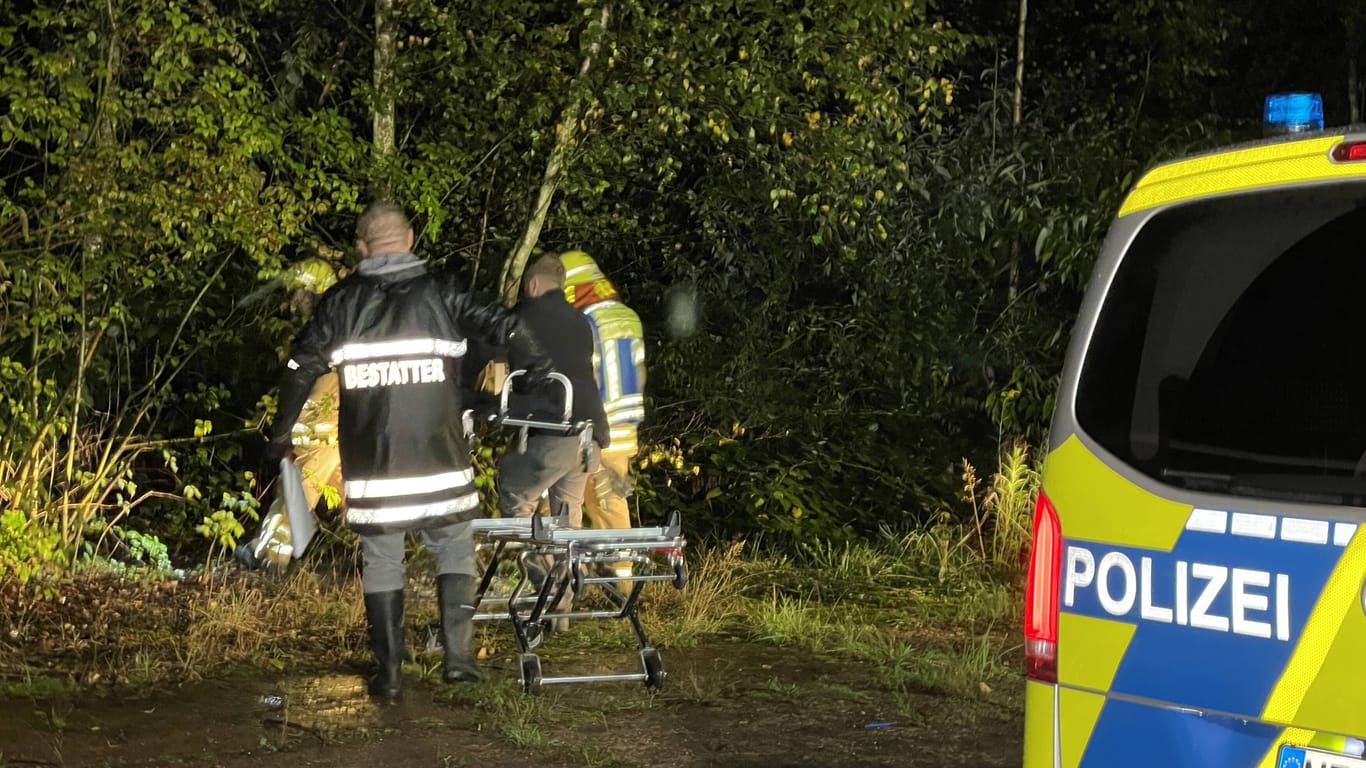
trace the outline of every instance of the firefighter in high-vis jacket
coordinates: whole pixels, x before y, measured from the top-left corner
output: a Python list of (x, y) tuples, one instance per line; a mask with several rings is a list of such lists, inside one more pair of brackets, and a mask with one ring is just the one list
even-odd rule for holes
[[(338, 379), (333, 371), (317, 379), (294, 426), (291, 439), (295, 463), (299, 467), (305, 500), (310, 510), (315, 509), (320, 499), (326, 500), (329, 509), (339, 505), (341, 484), (340, 459), (337, 442)], [(250, 569), (287, 566), (293, 557), (295, 547), (285, 502), (285, 494), (276, 488), (269, 508), (262, 517), (259, 531), (253, 541), (241, 543), (234, 552), (235, 559)], [(306, 319), (316, 299), (338, 281), (336, 270), (325, 260), (313, 257), (296, 264), (284, 277), (291, 310), (299, 322)]]
[[(594, 366), (610, 432), (610, 446), (602, 450), (600, 467), (591, 478), (585, 493), (585, 513), (594, 528), (631, 528), (631, 517), (627, 499), (635, 490), (630, 464), (637, 451), (637, 427), (644, 419), (645, 350), (641, 323), (637, 314), (622, 302), (616, 290), (590, 255), (582, 251), (567, 251), (560, 256), (566, 270), (565, 291), (568, 302), (583, 312), (593, 328), (595, 341)], [(629, 562), (616, 565), (617, 575), (624, 577), (631, 575)]]

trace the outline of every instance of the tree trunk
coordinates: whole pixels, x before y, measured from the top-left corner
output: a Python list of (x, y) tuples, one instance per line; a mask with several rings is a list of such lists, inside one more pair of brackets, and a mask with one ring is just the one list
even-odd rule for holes
[[(1027, 20), (1027, 0), (1019, 0), (1019, 17), (1017, 37), (1017, 51), (1014, 84), (1012, 126), (1017, 129), (1022, 124), (1022, 110)], [(1018, 295), (1019, 269), (1021, 247), (1018, 236), (1013, 243), (1008, 268), (1008, 301), (1013, 302)]]
[(1348, 123), (1354, 125), (1360, 123), (1362, 119), (1361, 101), (1363, 90), (1359, 75), (1358, 62), (1361, 55), (1361, 36), (1363, 21), (1366, 16), (1358, 7), (1348, 9), (1344, 18), (1346, 37), (1346, 66), (1348, 106)]
[(1012, 125), (1017, 126), (1022, 123), (1022, 97), (1024, 77), (1026, 33), (1027, 27), (1027, 0), (1019, 0), (1019, 17), (1017, 37), (1017, 52), (1014, 85), (1014, 91)]
[[(60, 526), (61, 541), (70, 543), (84, 525), (84, 517), (77, 503), (73, 503), (71, 492), (78, 484), (76, 477), (76, 458), (81, 440), (83, 405), (85, 398), (85, 380), (92, 343), (96, 344), (101, 332), (91, 332), (87, 304), (87, 291), (82, 291), (79, 298), (81, 313), (80, 362), (76, 370), (67, 435)], [(122, 69), (121, 29), (113, 0), (107, 0), (108, 30), (105, 74), (97, 101), (92, 132), (96, 156), (105, 162), (102, 152), (117, 146), (118, 138), (114, 117), (119, 96), (118, 78)], [(105, 240), (102, 232), (86, 232), (81, 247), (80, 267), (82, 284), (89, 282), (88, 263), (104, 246)], [(72, 554), (74, 566), (78, 551)]]
[(373, 146), (375, 158), (380, 161), (391, 157), (395, 149), (395, 104), (394, 85), (396, 81), (396, 45), (394, 11), (394, 0), (376, 0), (375, 11), (375, 40), (373, 82), (377, 98), (373, 107)]
[(554, 144), (549, 154), (534, 208), (526, 229), (506, 261), (501, 276), (501, 298), (508, 307), (517, 302), (521, 276), (527, 262), (538, 241), (568, 153), (577, 141), (578, 127), (583, 115), (585, 103), (588, 99), (584, 81), (593, 61), (599, 52), (611, 14), (611, 2), (605, 2), (600, 15), (599, 26), (582, 62), (577, 75), (569, 90), (570, 96), (556, 133)]
[(1354, 57), (1349, 56), (1347, 64), (1349, 125), (1361, 123), (1360, 90), (1357, 63)]

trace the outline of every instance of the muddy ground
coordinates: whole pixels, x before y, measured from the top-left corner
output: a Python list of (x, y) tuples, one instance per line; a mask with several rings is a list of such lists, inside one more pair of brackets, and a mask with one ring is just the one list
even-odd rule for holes
[[(38, 766), (247, 768), (322, 766), (369, 768), (380, 766), (750, 766), (1019, 766), (1022, 742), (1020, 680), (999, 681), (974, 695), (896, 691), (875, 667), (753, 643), (719, 640), (694, 649), (662, 651), (667, 677), (659, 692), (625, 682), (547, 686), (540, 697), (521, 692), (515, 656), (505, 655), (483, 661), (489, 679), (476, 686), (446, 687), (425, 682), (421, 668), (406, 672), (404, 698), (396, 705), (379, 705), (364, 695), (359, 668), (275, 678), (261, 675), (146, 689), (100, 688), (48, 697), (13, 697), (0, 702), (0, 767)], [(549, 642), (542, 649), (546, 675), (638, 670), (639, 658), (623, 651), (591, 659), (579, 649), (557, 656)], [(279, 708), (262, 701), (271, 695), (284, 699)]]

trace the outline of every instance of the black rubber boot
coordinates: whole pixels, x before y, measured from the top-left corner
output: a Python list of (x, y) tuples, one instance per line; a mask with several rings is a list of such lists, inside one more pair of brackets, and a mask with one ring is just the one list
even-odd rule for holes
[(405, 656), (402, 627), (404, 594), (402, 589), (386, 592), (368, 593), (364, 595), (370, 645), (378, 663), (378, 673), (368, 681), (367, 690), (372, 695), (394, 701), (399, 696), (401, 687), (401, 666)]
[(470, 649), (473, 631), (473, 617), (476, 607), (477, 578), (463, 574), (439, 574), (437, 580), (442, 642), (444, 649), (444, 678), (447, 683), (478, 682), (481, 678)]
[(233, 558), (237, 562), (246, 570), (253, 571), (257, 570), (261, 564), (254, 552), (251, 544), (245, 543), (237, 545), (233, 551)]

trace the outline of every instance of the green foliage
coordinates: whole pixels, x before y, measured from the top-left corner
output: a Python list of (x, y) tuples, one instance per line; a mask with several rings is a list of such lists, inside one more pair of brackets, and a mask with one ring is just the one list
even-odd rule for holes
[(120, 574), (128, 575), (147, 574), (158, 577), (173, 577), (180, 574), (171, 563), (166, 545), (154, 535), (126, 529), (112, 524), (107, 530), (107, 535), (119, 542), (114, 548), (115, 555), (106, 559), (99, 558), (94, 543), (87, 542), (84, 548), (88, 564)]
[[(814, 542), (797, 555), (763, 554), (763, 548), (712, 549), (700, 553), (689, 588), (676, 595), (654, 592), (654, 603), (665, 619), (652, 633), (672, 643), (693, 643), (701, 626), (707, 634), (741, 635), (814, 653), (874, 662), (894, 689), (939, 689), (977, 693), (985, 683), (1006, 677), (1012, 672), (1002, 659), (999, 627), (1016, 625), (1020, 601), (1017, 588), (995, 579), (995, 569), (974, 546), (951, 546), (948, 564), (937, 561), (940, 543), (923, 532), (899, 533), (888, 530), (868, 539), (836, 545)], [(950, 533), (956, 542), (971, 530), (957, 527)], [(938, 576), (946, 567), (954, 576), (948, 580)]]
[(1031, 461), (1029, 447), (1021, 440), (1002, 448), (998, 468), (984, 489), (973, 466), (965, 460), (963, 464), (962, 498), (972, 510), (971, 527), (977, 549), (986, 562), (990, 563), (1000, 577), (1008, 582), (1023, 573), (1032, 531), (1033, 510), (1040, 481), (1039, 473)]
[[(1031, 21), (1023, 118), (1015, 125), (1010, 77), (1015, 20), (981, 0), (947, 8), (916, 0), (813, 4), (774, 0), (593, 4), (512, 0), (460, 5), (414, 0), (398, 8), (397, 152), (377, 160), (370, 149), (373, 35), (365, 4), (275, 0), (226, 6), (179, 0), (41, 1), (0, 6), (0, 466), (0, 508), (11, 517), (0, 561), (9, 569), (55, 567), (117, 527), (154, 534), (174, 559), (233, 543), (258, 514), (249, 476), (283, 348), (297, 326), (278, 279), (290, 262), (316, 255), (340, 262), (367, 191), (386, 188), (417, 215), (421, 250), (487, 292), (528, 217), (561, 121), (578, 121), (540, 247), (592, 251), (647, 326), (650, 379), (639, 502), (648, 516), (676, 506), (712, 534), (765, 536), (783, 546), (872, 535), (882, 526), (955, 526), (976, 519), (953, 467), (963, 458), (980, 465), (1015, 434), (1041, 445), (1072, 318), (1094, 253), (1125, 188), (1150, 160), (1228, 135), (1229, 124), (1208, 115), (1227, 94), (1212, 86), (1244, 56), (1245, 29), (1226, 0), (1067, 3)], [(680, 285), (696, 286), (701, 322), (695, 335), (666, 334), (666, 299)], [(491, 434), (477, 446), (478, 484), (492, 512), (496, 455), (507, 436)], [(1275, 17), (1274, 4), (1256, 2), (1259, 18)], [(592, 41), (603, 43), (590, 67), (583, 69)]]
[(719, 536), (746, 536), (759, 530), (773, 543), (791, 547), (813, 540), (841, 540), (874, 530), (882, 523), (875, 508), (863, 513), (850, 500), (864, 497), (849, 486), (850, 479), (868, 475), (868, 468), (850, 465), (848, 455), (834, 455), (820, 446), (804, 447), (786, 435), (763, 435), (735, 424), (730, 431), (735, 437), (715, 433), (691, 434), (662, 445), (656, 444), (642, 462), (638, 490), (642, 505), (651, 509), (686, 508), (690, 523)]
[[(234, 435), (211, 434), (217, 412), (244, 408), (232, 395), (241, 387), (252, 399), (265, 382), (253, 372), (270, 369), (269, 349), (250, 344), (261, 312), (249, 306), (258, 279), (274, 274), (317, 212), (355, 199), (352, 189), (312, 163), (299, 167), (286, 144), (316, 126), (285, 111), (256, 76), (249, 54), (256, 32), (242, 20), (190, 2), (87, 3), (0, 9), (0, 27), (8, 28), (0, 70), (1, 207), (6, 213), (0, 224), (0, 401), (11, 425), (0, 445), (0, 488), (26, 516), (58, 534), (69, 552), (95, 528), (135, 514), (156, 518), (177, 502), (193, 504), (236, 487), (230, 478), (202, 473), (217, 445), (221, 460), (232, 460)], [(191, 474), (187, 481), (177, 470), (182, 460)]]
[(136, 531), (120, 531), (116, 529), (114, 533), (122, 533), (129, 558), (133, 561), (144, 565), (156, 573), (164, 575), (170, 574), (172, 570), (165, 545), (154, 536), (140, 533)]
[(64, 557), (59, 534), (55, 531), (44, 527), (39, 521), (28, 519), (17, 508), (0, 512), (0, 578), (17, 580), (20, 585), (27, 585), (36, 580), (40, 580), (62, 570)]
[(225, 548), (230, 549), (234, 546), (238, 538), (246, 532), (232, 509), (226, 507), (232, 505), (236, 506), (233, 499), (225, 494), (224, 499), (225, 508), (217, 510), (211, 514), (205, 516), (195, 529), (199, 534)]

